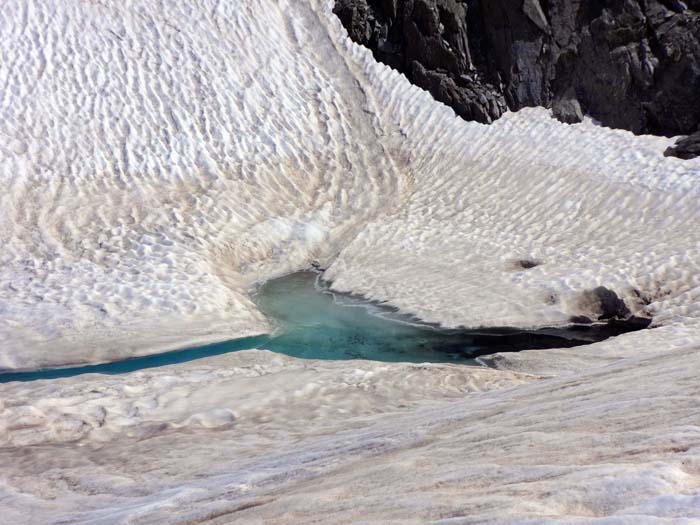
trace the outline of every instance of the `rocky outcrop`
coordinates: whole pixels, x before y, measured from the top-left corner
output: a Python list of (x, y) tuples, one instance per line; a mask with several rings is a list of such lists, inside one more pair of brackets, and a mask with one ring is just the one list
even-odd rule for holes
[(555, 118), (564, 123), (572, 124), (580, 122), (583, 120), (584, 116), (581, 106), (576, 97), (575, 91), (571, 87), (568, 91), (554, 98), (552, 105), (552, 113)]
[(437, 99), (449, 105), (464, 119), (490, 123), (508, 109), (516, 110), (526, 106), (552, 107), (555, 116), (565, 122), (578, 122), (585, 112), (607, 126), (626, 129), (636, 133), (650, 133), (669, 136), (693, 133), (700, 123), (700, 0), (336, 0), (335, 11), (353, 40), (370, 48), (377, 59), (404, 73), (413, 83), (427, 90)]

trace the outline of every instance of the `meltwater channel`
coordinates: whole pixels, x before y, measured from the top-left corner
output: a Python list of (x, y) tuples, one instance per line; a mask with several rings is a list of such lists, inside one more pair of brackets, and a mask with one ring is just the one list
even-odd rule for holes
[(308, 359), (344, 360), (359, 359), (389, 362), (441, 362), (476, 364), (475, 357), (502, 351), (515, 351), (527, 349), (566, 347), (590, 343), (629, 330), (623, 326), (619, 327), (572, 326), (567, 328), (526, 331), (507, 329), (482, 331), (472, 330), (445, 330), (398, 315), (392, 308), (349, 295), (332, 293), (322, 280), (322, 274), (311, 271), (302, 271), (268, 281), (254, 294), (258, 306), (277, 326), (273, 333), (102, 364), (38, 370), (34, 371), (1, 373), (0, 382), (61, 378), (90, 373), (105, 374), (119, 374), (179, 363), (246, 349), (264, 349), (294, 357)]

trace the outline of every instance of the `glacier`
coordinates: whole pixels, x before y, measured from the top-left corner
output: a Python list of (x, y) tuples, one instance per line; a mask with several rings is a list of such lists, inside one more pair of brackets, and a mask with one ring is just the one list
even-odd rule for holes
[[(351, 41), (332, 12), (332, 2), (312, 0), (34, 2), (10, 0), (0, 13), (0, 178), (0, 369), (13, 370), (107, 361), (266, 332), (270, 326), (248, 295), (252, 285), (318, 262), (335, 288), (392, 304), (404, 312), (450, 327), (562, 326), (573, 316), (597, 314), (586, 292), (601, 285), (616, 292), (634, 313), (653, 317), (653, 327), (585, 347), (492, 355), (489, 368), (436, 364), (303, 361), (255, 350), (113, 377), (92, 376), (0, 386), (0, 508), (8, 523), (158, 523), (600, 523), (700, 523), (700, 382), (700, 159), (683, 161), (661, 155), (673, 140), (602, 128), (591, 120), (575, 125), (559, 124), (541, 107), (512, 112), (490, 126), (464, 122)], [(537, 260), (533, 268), (517, 267), (518, 260)]]

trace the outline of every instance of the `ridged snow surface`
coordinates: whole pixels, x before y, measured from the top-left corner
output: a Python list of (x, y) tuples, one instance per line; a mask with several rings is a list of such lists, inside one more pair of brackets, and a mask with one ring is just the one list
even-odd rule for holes
[[(97, 376), (0, 386), (0, 505), (5, 523), (112, 523), (511, 523), (700, 523), (700, 421), (697, 410), (700, 331), (700, 163), (662, 157), (669, 140), (604, 129), (589, 121), (572, 127), (555, 122), (544, 109), (525, 109), (488, 126), (464, 122), (348, 39), (329, 3), (312, 0), (36, 2), (5, 1), (0, 14), (0, 367), (7, 369), (107, 360), (262, 332), (270, 327), (248, 296), (254, 283), (320, 262), (336, 288), (388, 302), (422, 318), (449, 326), (536, 326), (565, 324), (572, 315), (595, 315), (597, 306), (587, 291), (602, 285), (615, 291), (638, 315), (653, 315), (655, 328), (582, 348), (497, 355), (488, 360), (495, 370), (453, 366), (300, 361), (256, 351), (116, 377)], [(525, 270), (519, 260), (538, 263)]]

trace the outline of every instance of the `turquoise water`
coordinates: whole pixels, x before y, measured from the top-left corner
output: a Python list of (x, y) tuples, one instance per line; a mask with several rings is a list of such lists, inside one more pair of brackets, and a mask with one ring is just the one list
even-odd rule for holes
[(0, 383), (15, 381), (30, 381), (40, 379), (54, 379), (92, 373), (114, 375), (173, 364), (182, 363), (194, 360), (236, 351), (254, 348), (262, 348), (268, 339), (267, 335), (243, 338), (216, 344), (174, 351), (102, 364), (50, 369), (45, 369), (27, 372), (0, 373)]
[(474, 357), (490, 353), (537, 348), (566, 347), (593, 342), (628, 330), (600, 329), (588, 327), (572, 327), (568, 329), (532, 331), (496, 330), (487, 331), (440, 330), (428, 325), (411, 323), (397, 316), (392, 309), (350, 296), (333, 294), (325, 288), (317, 272), (300, 272), (267, 282), (256, 292), (255, 299), (260, 308), (277, 326), (272, 334), (238, 339), (220, 343), (103, 364), (0, 374), (0, 383), (67, 377), (88, 373), (119, 374), (150, 368), (179, 363), (246, 349), (261, 348), (298, 358), (340, 360), (362, 359), (390, 362), (442, 362), (475, 364)]
[(263, 286), (257, 296), (257, 302), (263, 312), (278, 323), (279, 327), (264, 348), (298, 358), (343, 360), (358, 359), (393, 362), (473, 362), (470, 342), (462, 340), (456, 334), (437, 330), (429, 326), (412, 324), (391, 318), (393, 312), (388, 308), (379, 306), (362, 299), (334, 294), (324, 288), (319, 279), (320, 275), (312, 272), (301, 272), (270, 281)]

